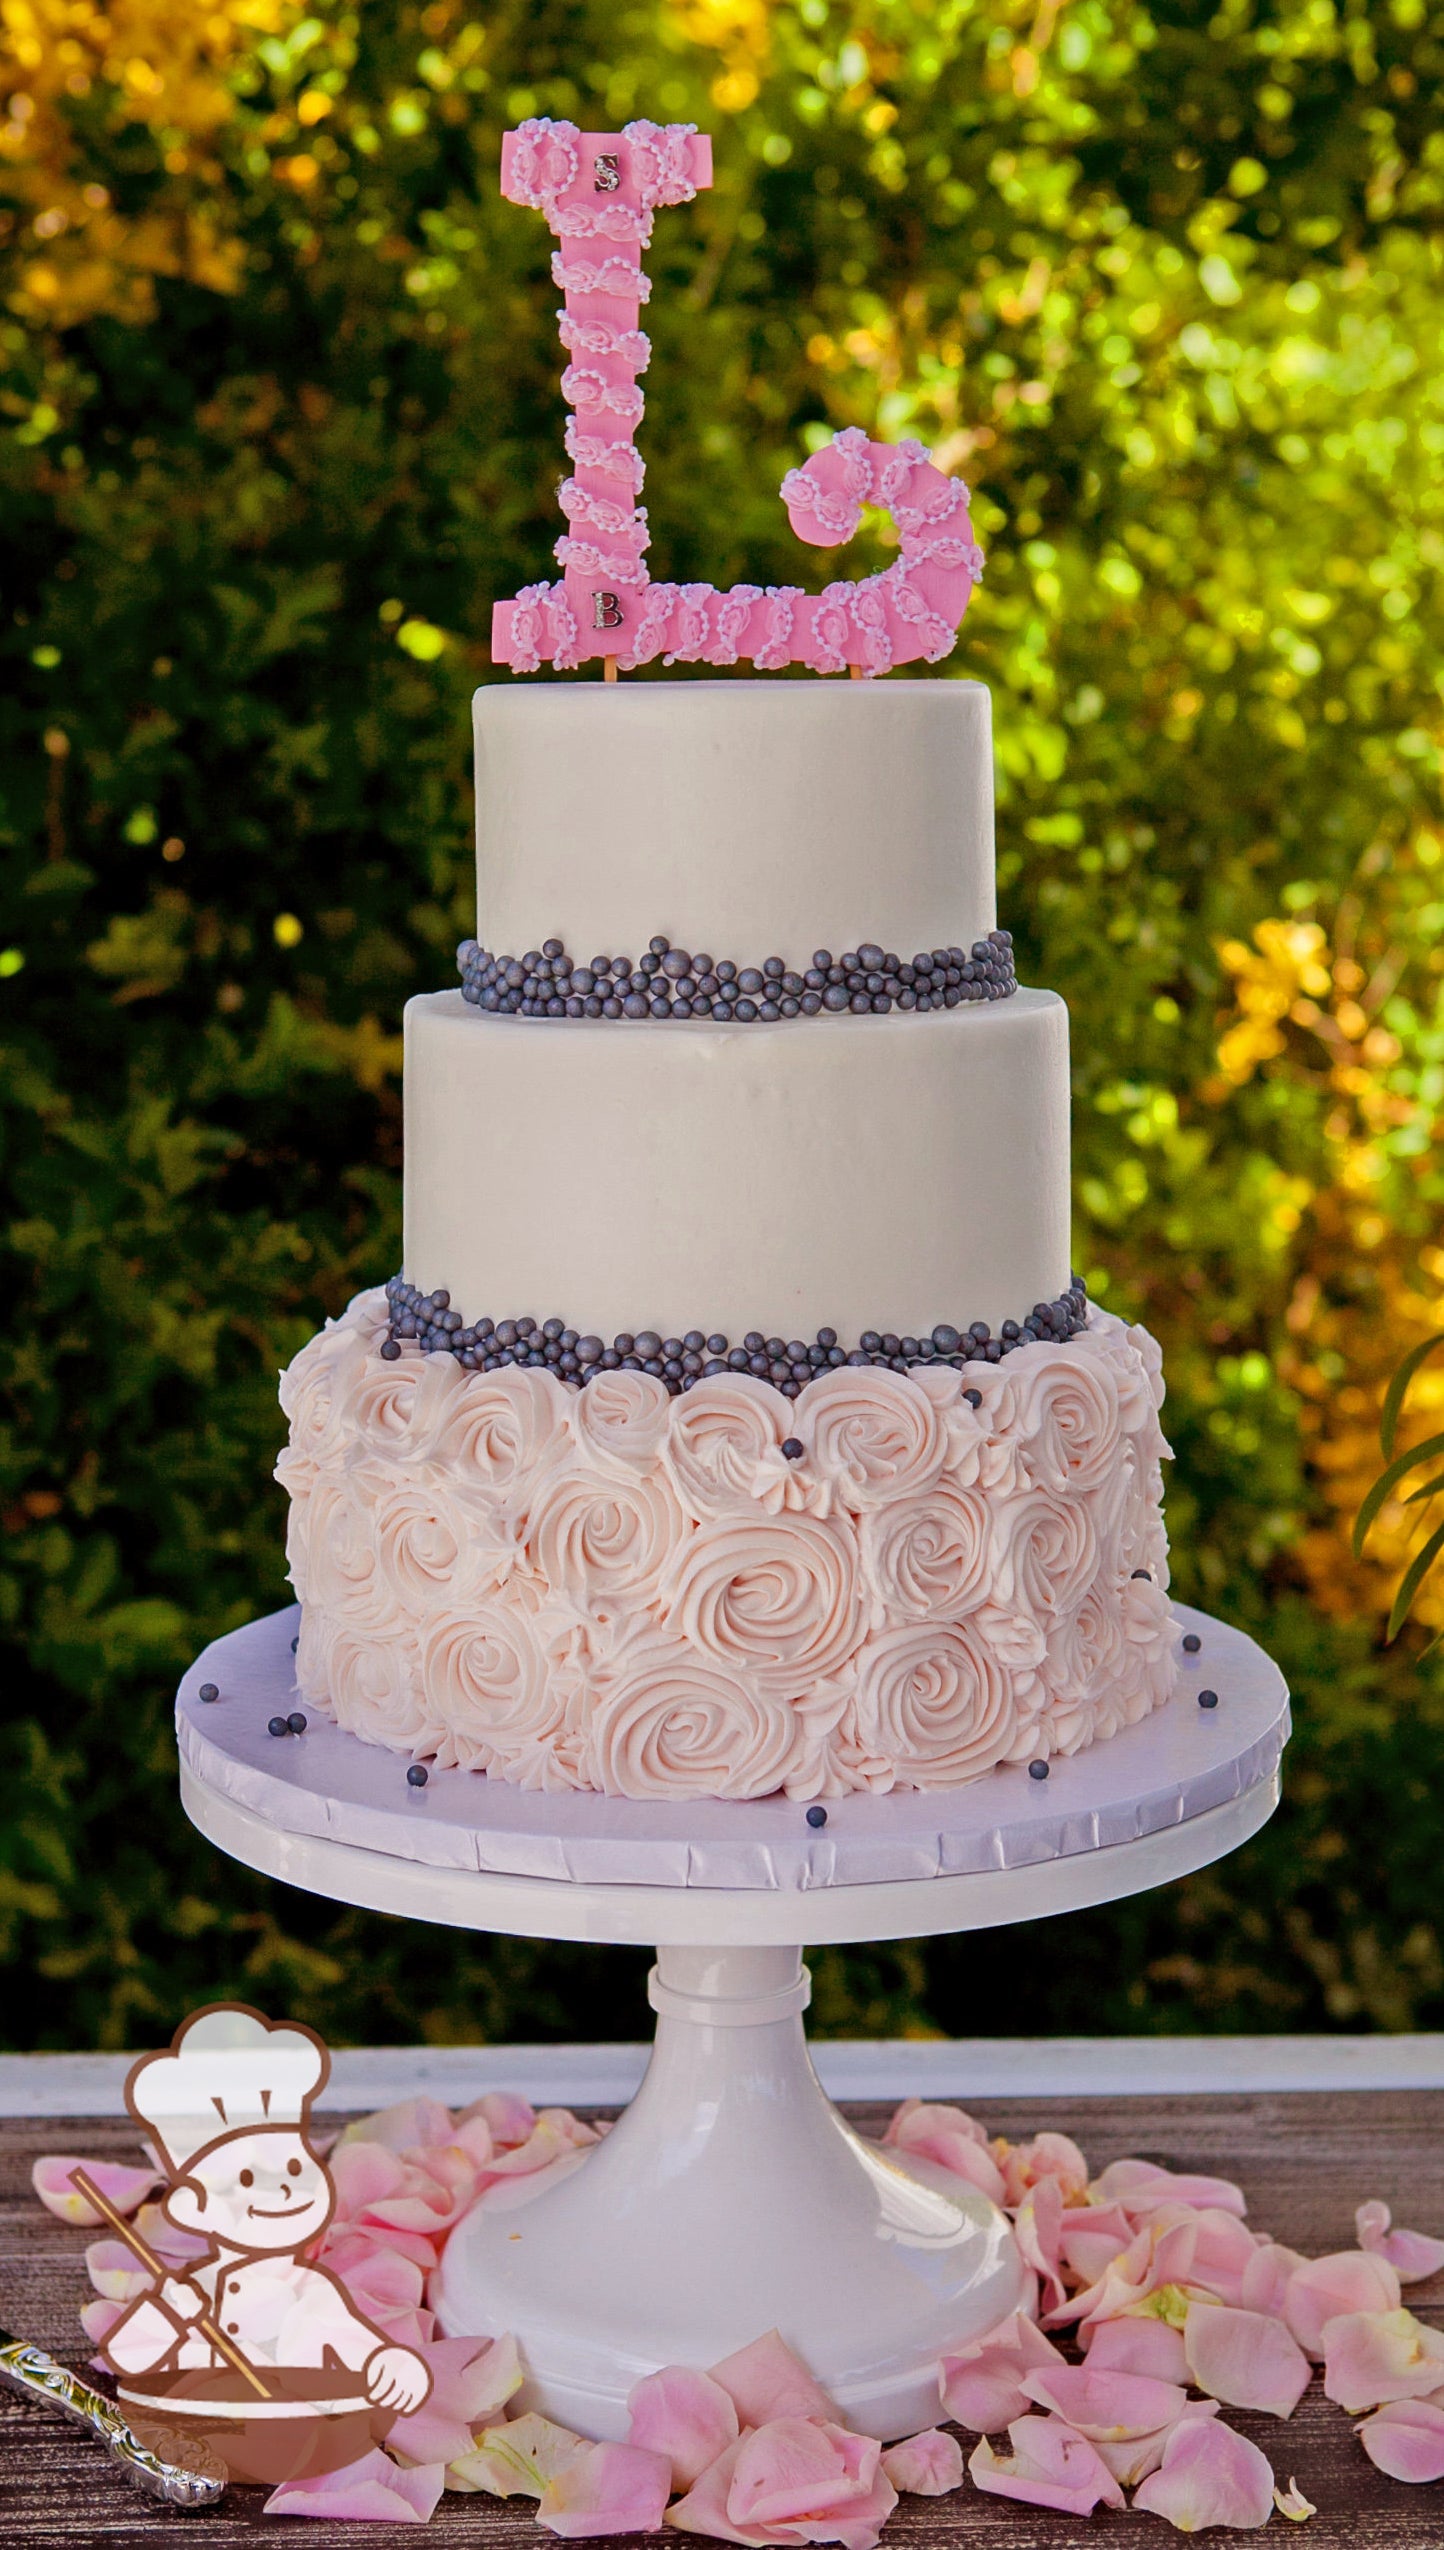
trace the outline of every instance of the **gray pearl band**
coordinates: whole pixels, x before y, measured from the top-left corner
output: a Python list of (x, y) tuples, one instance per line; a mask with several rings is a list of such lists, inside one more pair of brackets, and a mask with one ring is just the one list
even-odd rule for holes
[(571, 1018), (755, 1023), (834, 1014), (912, 1014), (1007, 998), (1017, 989), (1010, 932), (995, 930), (972, 944), (924, 951), (908, 960), (869, 942), (838, 957), (819, 949), (805, 970), (792, 969), (776, 954), (754, 968), (673, 948), (665, 937), (655, 937), (641, 959), (603, 955), (580, 965), (555, 937), (521, 957), (497, 955), (468, 938), (456, 950), (463, 998), (485, 1013), (553, 1019)]
[(834, 1330), (822, 1327), (811, 1344), (751, 1333), (737, 1346), (722, 1334), (695, 1330), (667, 1339), (652, 1331), (619, 1334), (609, 1346), (600, 1336), (581, 1334), (557, 1318), (464, 1321), (444, 1289), (425, 1294), (398, 1274), (385, 1287), (390, 1311), (387, 1337), (378, 1351), (388, 1360), (398, 1360), (405, 1342), (416, 1342), (424, 1352), (450, 1352), (466, 1369), (489, 1371), (515, 1366), (548, 1370), (573, 1387), (583, 1387), (600, 1373), (620, 1369), (645, 1371), (660, 1379), (674, 1397), (703, 1379), (738, 1372), (766, 1380), (793, 1399), (821, 1372), (845, 1366), (871, 1366), (903, 1372), (916, 1365), (940, 1364), (964, 1373), (969, 1364), (994, 1364), (1031, 1343), (1065, 1343), (1086, 1326), (1088, 1303), (1083, 1279), (1074, 1274), (1069, 1289), (1054, 1302), (1037, 1304), (1023, 1321), (1005, 1320), (997, 1337), (980, 1320), (965, 1330), (940, 1322), (926, 1338), (866, 1331), (852, 1350), (842, 1347)]

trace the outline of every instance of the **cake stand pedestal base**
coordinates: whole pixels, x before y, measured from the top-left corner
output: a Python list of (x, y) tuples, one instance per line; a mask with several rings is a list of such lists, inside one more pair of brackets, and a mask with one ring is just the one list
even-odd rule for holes
[(993, 2204), (945, 2171), (900, 2162), (853, 2132), (821, 2090), (801, 2027), (810, 1987), (797, 1948), (661, 1948), (649, 1987), (657, 2018), (654, 2054), (638, 2096), (600, 2146), (511, 2191), (493, 2190), (448, 2241), (437, 2298), (444, 2331), (505, 2328), (516, 2335), (530, 2373), (523, 2403), (597, 2438), (624, 2437), (630, 2388), (662, 2362), (698, 2362), (699, 2319), (711, 2362), (776, 2326), (809, 2366), (852, 2426), (890, 2440), (936, 2421), (939, 2358), (1017, 2308), (1028, 2280), (1005, 2222)]
[(528, 2365), (527, 2404), (599, 2438), (625, 2433), (627, 2392), (665, 2362), (704, 2368), (776, 2326), (857, 2428), (890, 2439), (934, 2422), (938, 2360), (1011, 2312), (1028, 2277), (1002, 2214), (953, 2175), (867, 2144), (824, 2095), (806, 2052), (804, 1946), (983, 1929), (1100, 1904), (1186, 1875), (1244, 1843), (1274, 1810), (1289, 1719), (1283, 1677), (1249, 1638), (1180, 1605), (1177, 1622), (1193, 1636), (1174, 1697), (1150, 1718), (1033, 1780), (1020, 1765), (952, 1792), (838, 1799), (818, 1831), (794, 1802), (638, 1804), (604, 1797), (539, 1795), (449, 1770), (411, 1788), (401, 1759), (313, 1715), (303, 1736), (273, 1739), (268, 1724), (294, 1709), (294, 1608), (213, 1643), (184, 1679), (176, 1708), (183, 1803), (197, 1828), (247, 1866), (339, 1901), (483, 1932), (655, 1946), (656, 2049), (638, 2096), (603, 2142), (483, 2201), (450, 2235), (434, 2299), (448, 2335), (515, 2333)]

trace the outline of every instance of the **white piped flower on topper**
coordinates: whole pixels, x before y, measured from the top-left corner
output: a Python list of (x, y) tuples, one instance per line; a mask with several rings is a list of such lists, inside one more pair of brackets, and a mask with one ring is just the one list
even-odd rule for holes
[(333, 2181), (311, 2138), (310, 2107), (330, 2071), (326, 2047), (308, 2028), (271, 2022), (242, 2004), (217, 2004), (194, 2014), (178, 2029), (168, 2052), (143, 2056), (127, 2076), (126, 2101), (169, 2174), (161, 2210), (183, 2241), (207, 2244), (205, 2256), (160, 2253), (153, 2262), (164, 2271), (109, 2330), (103, 2351), (127, 2401), (217, 2448), (235, 2476), (274, 2479), (338, 2468), (381, 2439), (397, 2416), (418, 2410), (431, 2388), (429, 2367), (360, 2313), (337, 2277), (307, 2259), (336, 2209)]
[(853, 536), (865, 503), (886, 509), (899, 535), (899, 557), (886, 571), (855, 581), (835, 581), (814, 597), (798, 587), (653, 582), (646, 570), (647, 516), (636, 503), (645, 471), (634, 439), (645, 405), (638, 381), (652, 350), (636, 322), (652, 287), (640, 264), (657, 207), (685, 203), (712, 182), (711, 144), (691, 126), (634, 121), (620, 134), (584, 134), (568, 122), (533, 117), (503, 139), (501, 185), (509, 200), (540, 211), (560, 243), (551, 272), (566, 301), (558, 328), (570, 358), (560, 385), (572, 409), (564, 442), (575, 473), (558, 490), (568, 529), (555, 545), (563, 580), (529, 587), (493, 609), (492, 658), (518, 672), (536, 672), (544, 658), (563, 671), (600, 654), (610, 675), (657, 659), (730, 666), (746, 659), (762, 672), (801, 663), (820, 673), (876, 674), (920, 658), (934, 663), (948, 654), (982, 566), (962, 481), (943, 476), (917, 441), (881, 445), (851, 427), (784, 479), (781, 490), (795, 534), (815, 546), (834, 546)]

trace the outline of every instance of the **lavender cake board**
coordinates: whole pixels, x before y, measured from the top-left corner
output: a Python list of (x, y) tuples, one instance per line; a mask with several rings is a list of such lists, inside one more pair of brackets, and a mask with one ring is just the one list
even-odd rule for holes
[[(432, 1769), (425, 1788), (407, 1786), (405, 1756), (367, 1743), (311, 1710), (304, 1736), (272, 1737), (267, 1720), (298, 1707), (291, 1644), (300, 1624), (297, 1606), (256, 1621), (209, 1645), (182, 1680), (175, 1713), (180, 1758), (192, 1786), (278, 1831), (436, 1870), (603, 1888), (799, 1893), (1016, 1872), (1157, 1837), (1256, 1795), (1271, 1802), (1290, 1725), (1286, 1684), (1277, 1667), (1247, 1635), (1180, 1604), (1174, 1617), (1202, 1639), (1198, 1654), (1181, 1659), (1176, 1695), (1145, 1721), (1074, 1757), (1053, 1759), (1046, 1782), (1014, 1765), (956, 1790), (831, 1799), (824, 1830), (808, 1827), (805, 1804), (790, 1800), (650, 1802), (527, 1792), (476, 1773)], [(1217, 1708), (1200, 1708), (1200, 1688), (1217, 1691)], [(199, 1689), (216, 1684), (218, 1701), (201, 1703)]]

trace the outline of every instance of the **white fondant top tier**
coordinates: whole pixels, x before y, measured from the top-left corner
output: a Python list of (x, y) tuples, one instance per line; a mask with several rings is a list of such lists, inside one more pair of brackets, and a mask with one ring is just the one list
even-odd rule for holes
[(519, 956), (557, 936), (578, 963), (599, 954), (640, 956), (654, 935), (747, 966), (774, 954), (805, 967), (819, 947), (836, 954), (872, 941), (901, 956), (976, 940), (996, 925), (990, 696), (982, 684), (948, 680), (771, 680), (492, 683), (474, 700), (477, 799), (478, 939), (493, 952)]

